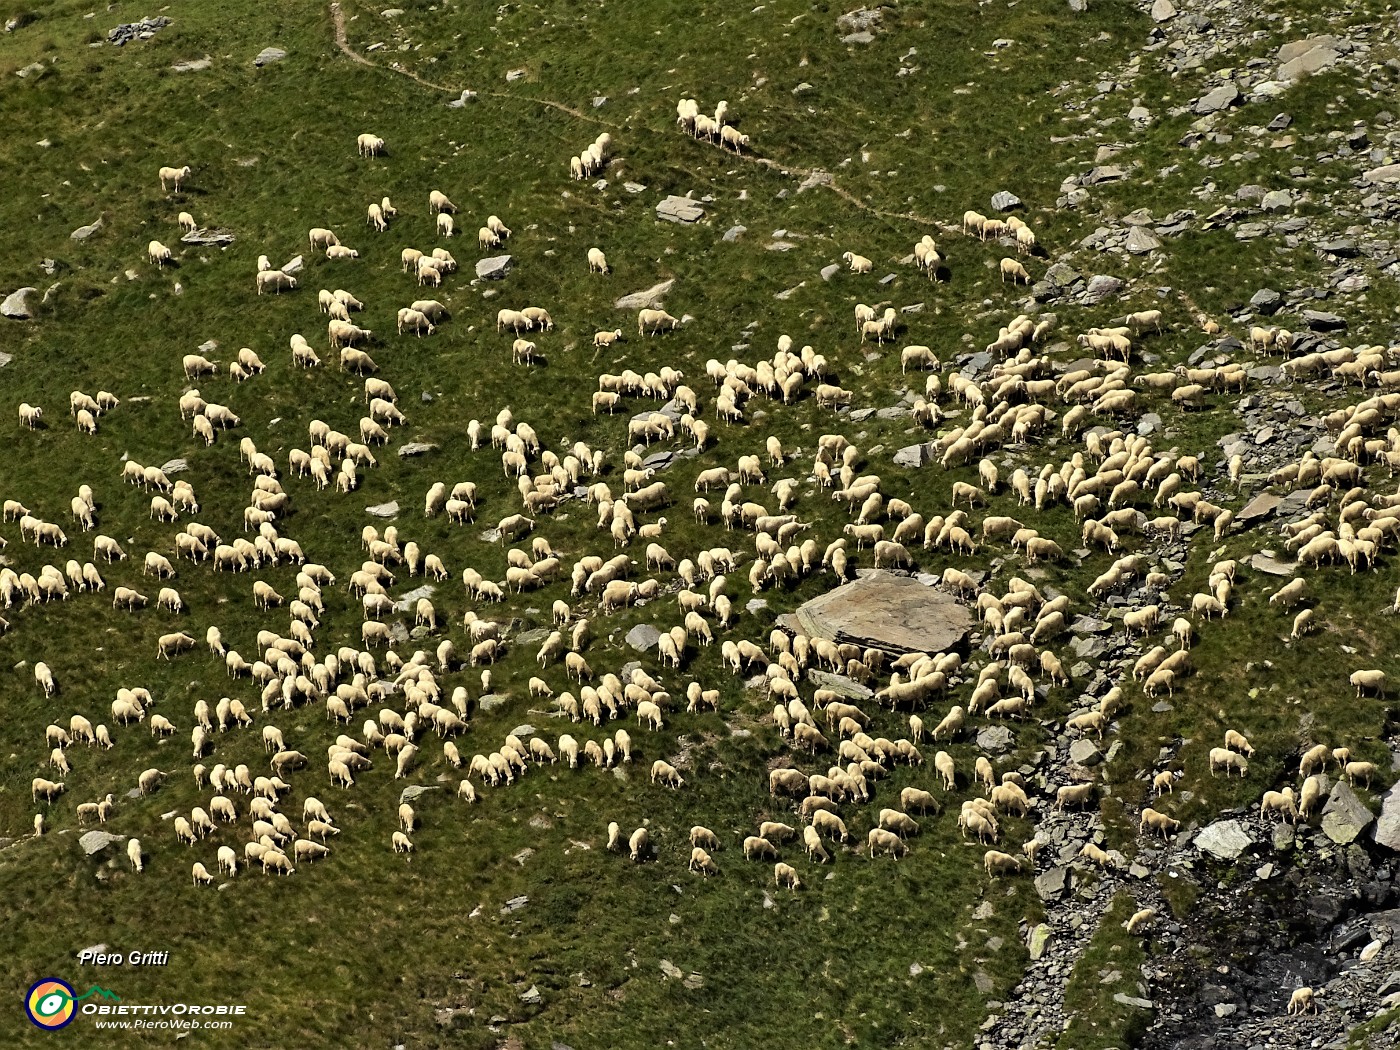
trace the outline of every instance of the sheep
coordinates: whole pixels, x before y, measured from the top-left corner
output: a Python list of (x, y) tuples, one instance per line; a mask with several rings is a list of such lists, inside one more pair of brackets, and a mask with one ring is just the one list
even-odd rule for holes
[(638, 827), (628, 839), (628, 847), (631, 860), (636, 863), (642, 863), (650, 851), (650, 836), (648, 830), (644, 827)]
[(363, 133), (358, 136), (357, 142), (358, 152), (360, 157), (379, 156), (383, 154), (385, 149), (385, 143), (383, 138), (369, 133)]
[(864, 274), (872, 272), (873, 262), (868, 258), (849, 251), (842, 254), (842, 261), (848, 265), (850, 272)]
[(1156, 910), (1150, 907), (1138, 910), (1127, 920), (1123, 923), (1123, 927), (1129, 935), (1136, 935), (1144, 930), (1156, 916)]
[(143, 870), (143, 850), (139, 839), (135, 838), (128, 839), (126, 851), (128, 859), (136, 873), (141, 873)]
[(429, 215), (446, 212), (455, 213), (457, 208), (446, 195), (435, 189), (429, 193)]
[(595, 247), (587, 249), (587, 259), (590, 273), (599, 273), (605, 275), (610, 272), (605, 255), (602, 250)]
[(164, 166), (160, 167), (158, 174), (163, 192), (172, 188), (176, 193), (180, 192), (183, 181), (193, 173), (190, 166), (186, 165), (179, 168)]
[(1004, 284), (1009, 275), (1014, 283), (1031, 283), (1030, 275), (1023, 265), (1016, 259), (1009, 257), (1003, 257), (999, 265), (1002, 283)]
[(875, 856), (877, 849), (891, 856), (897, 861), (901, 855), (908, 853), (908, 847), (899, 836), (891, 832), (877, 828), (871, 828), (868, 834), (867, 840), (871, 858)]
[(638, 316), (638, 329), (639, 335), (653, 334), (665, 330), (673, 330), (680, 326), (680, 321), (662, 309), (654, 308), (640, 310)]
[[(295, 290), (299, 284), (295, 277), (287, 274), (280, 270), (266, 270), (257, 273), (255, 281), (257, 294), (262, 295), (266, 290), (276, 295), (287, 290)], [(295, 356), (296, 350), (294, 346), (293, 351)]]
[(1143, 808), (1140, 817), (1140, 834), (1149, 828), (1160, 833), (1165, 841), (1169, 834), (1175, 834), (1181, 823), (1151, 808)]
[(1292, 991), (1287, 1006), (1287, 1013), (1291, 1016), (1298, 1016), (1308, 1012), (1317, 1013), (1316, 994), (1313, 988), (1305, 986)]
[(1371, 669), (1373, 670), (1359, 670), (1352, 673), (1349, 678), (1349, 682), (1356, 690), (1356, 695), (1359, 699), (1364, 692), (1369, 692), (1379, 697), (1385, 696), (1386, 676), (1384, 671)]
[(984, 868), (988, 877), (996, 877), (1013, 874), (1019, 874), (1022, 869), (1022, 859), (996, 850), (987, 850), (984, 854)]

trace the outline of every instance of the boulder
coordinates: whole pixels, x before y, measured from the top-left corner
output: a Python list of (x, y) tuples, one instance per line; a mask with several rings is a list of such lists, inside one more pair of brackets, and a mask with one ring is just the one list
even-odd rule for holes
[(1165, 22), (1174, 17), (1178, 13), (1171, 0), (1154, 0), (1150, 13), (1153, 20), (1160, 23)]
[(1051, 901), (1059, 898), (1068, 888), (1070, 880), (1070, 873), (1068, 868), (1064, 866), (1055, 866), (1036, 876), (1034, 883), (1035, 889), (1042, 900)]
[(109, 845), (125, 841), (125, 836), (113, 834), (96, 830), (86, 832), (79, 838), (78, 843), (80, 847), (87, 856), (92, 856), (102, 851)]
[(438, 448), (440, 446), (430, 443), (414, 442), (409, 442), (399, 447), (398, 454), (401, 457), (411, 457), (421, 455)]
[(0, 314), (7, 318), (23, 320), (32, 318), (32, 311), (27, 301), (27, 297), (38, 292), (37, 288), (25, 286), (11, 293), (0, 304)]
[(933, 459), (933, 444), (927, 442), (901, 448), (894, 454), (893, 461), (897, 466), (912, 468), (922, 467)]
[(907, 577), (896, 576), (883, 570), (873, 570), (802, 605), (795, 614), (806, 634), (843, 643), (848, 642), (899, 653), (948, 651), (960, 646), (974, 622), (970, 610), (953, 596)]
[(269, 46), (264, 49), (253, 59), (255, 66), (260, 67), (281, 61), (287, 57), (287, 52), (281, 48)]
[(401, 791), (400, 800), (400, 804), (411, 803), (428, 792), (439, 791), (443, 789), (439, 787), (427, 785), (411, 785), (406, 787)]
[(1370, 811), (1345, 782), (1338, 782), (1333, 788), (1322, 813), (1321, 825), (1324, 832), (1333, 842), (1343, 845), (1353, 842), (1375, 821)]
[(478, 261), (475, 268), (476, 276), (480, 279), (501, 279), (509, 272), (513, 264), (513, 258), (510, 254), (486, 258)]
[(212, 58), (207, 54), (201, 58), (194, 60), (187, 60), (175, 63), (170, 67), (173, 72), (189, 72), (206, 70), (212, 67)]
[(985, 752), (992, 754), (1001, 754), (1010, 750), (1014, 745), (1014, 737), (1010, 729), (1003, 725), (991, 725), (979, 730), (976, 739), (978, 747)]
[(1094, 741), (1084, 738), (1076, 739), (1071, 745), (1069, 752), (1071, 761), (1079, 765), (1088, 767), (1097, 764), (1102, 758), (1102, 753)]
[(1269, 492), (1262, 492), (1248, 503), (1237, 515), (1236, 520), (1242, 524), (1265, 518), (1272, 514), (1282, 501), (1282, 496)]
[(868, 687), (845, 676), (813, 668), (808, 668), (805, 675), (815, 688), (831, 690), (844, 699), (859, 701), (866, 700), (873, 696), (873, 691)]
[(1400, 181), (1400, 164), (1388, 164), (1366, 171), (1363, 175), (1363, 180), (1370, 184), (1386, 183)]
[(626, 633), (625, 640), (629, 646), (640, 652), (644, 652), (656, 646), (661, 633), (654, 627), (649, 624), (637, 624)]
[(648, 289), (628, 294), (621, 297), (614, 302), (614, 307), (621, 310), (639, 310), (661, 304), (664, 296), (671, 290), (676, 280), (672, 278), (655, 285)]
[(990, 204), (993, 209), (999, 211), (1008, 211), (1023, 206), (1021, 199), (1011, 192), (1002, 190), (993, 194)]
[(693, 223), (704, 217), (704, 210), (698, 203), (689, 198), (672, 195), (667, 197), (656, 205), (656, 215), (658, 219), (679, 223)]
[(1222, 861), (1234, 861), (1255, 843), (1244, 824), (1238, 820), (1223, 820), (1210, 825), (1200, 831), (1196, 836), (1193, 844), (1199, 849)]
[(1376, 825), (1373, 836), (1377, 843), (1392, 850), (1400, 851), (1400, 782), (1397, 782), (1383, 798), (1381, 815)]
[(234, 243), (235, 235), (227, 230), (219, 229), (204, 229), (200, 228), (188, 232), (181, 237), (181, 243), (222, 247)]
[(1161, 242), (1156, 236), (1141, 226), (1134, 226), (1130, 232), (1125, 242), (1125, 249), (1131, 254), (1146, 254), (1161, 247)]
[(1232, 83), (1228, 83), (1214, 89), (1195, 101), (1191, 110), (1197, 115), (1206, 115), (1220, 111), (1238, 103), (1241, 97), (1238, 87)]
[(70, 239), (77, 241), (83, 241), (90, 238), (102, 228), (103, 224), (103, 220), (100, 216), (94, 223), (77, 228), (70, 235)]
[(1035, 962), (1042, 957), (1050, 939), (1052, 931), (1048, 924), (1040, 923), (1031, 930), (1028, 946), (1030, 959)]
[(391, 501), (386, 503), (370, 506), (365, 508), (366, 513), (376, 517), (385, 518), (391, 518), (398, 514), (399, 510), (399, 505), (397, 501)]

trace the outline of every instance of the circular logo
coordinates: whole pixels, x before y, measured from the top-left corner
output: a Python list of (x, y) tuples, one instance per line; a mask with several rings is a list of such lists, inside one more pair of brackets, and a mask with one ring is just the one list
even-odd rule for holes
[(26, 1013), (31, 1022), (42, 1029), (57, 1030), (71, 1023), (76, 1013), (74, 988), (65, 981), (55, 978), (45, 978), (32, 985), (27, 994), (25, 1004)]

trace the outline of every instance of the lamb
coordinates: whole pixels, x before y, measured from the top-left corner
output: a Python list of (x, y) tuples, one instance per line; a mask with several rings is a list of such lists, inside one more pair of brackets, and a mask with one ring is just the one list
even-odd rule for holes
[(336, 244), (330, 246), (325, 249), (325, 258), (332, 260), (346, 260), (358, 258), (359, 254), (357, 250), (344, 246)]
[(179, 168), (164, 166), (160, 168), (158, 173), (163, 192), (172, 188), (176, 193), (180, 192), (183, 181), (193, 173), (190, 166), (186, 165)]
[(1135, 912), (1123, 925), (1127, 933), (1135, 935), (1143, 931), (1157, 915), (1155, 909), (1148, 907)]
[(456, 214), (457, 208), (446, 195), (435, 189), (429, 193), (429, 215), (446, 212)]
[(1299, 816), (1295, 801), (1294, 793), (1291, 787), (1286, 787), (1281, 791), (1266, 791), (1262, 797), (1260, 811), (1262, 817), (1275, 812), (1282, 814), (1291, 823), (1296, 824)]
[(780, 887), (789, 889), (794, 891), (803, 888), (803, 884), (796, 870), (791, 866), (783, 862), (777, 862), (774, 868), (774, 874), (775, 884)]
[(1161, 833), (1164, 841), (1169, 834), (1175, 834), (1181, 823), (1151, 808), (1143, 808), (1140, 817), (1140, 833), (1150, 828)]
[(455, 232), (455, 223), (453, 218), (450, 214), (444, 213), (439, 213), (436, 218), (436, 228), (439, 235), (445, 237), (451, 238)]
[(742, 152), (742, 148), (749, 144), (749, 136), (740, 133), (733, 127), (729, 125), (724, 125), (719, 128), (720, 145), (731, 148), (737, 153)]

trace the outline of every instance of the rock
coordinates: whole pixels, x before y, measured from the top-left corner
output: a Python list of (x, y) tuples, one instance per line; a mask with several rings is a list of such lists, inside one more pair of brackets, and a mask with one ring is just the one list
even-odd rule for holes
[(991, 207), (998, 211), (1008, 211), (1023, 206), (1021, 199), (1011, 192), (1002, 190), (993, 194), (991, 198)]
[(300, 272), (304, 267), (304, 258), (299, 254), (280, 267), (281, 271), (289, 275), (293, 276)]
[(870, 699), (874, 694), (870, 688), (845, 676), (809, 667), (805, 676), (816, 688), (831, 690), (844, 699), (860, 701)]
[(1042, 900), (1049, 901), (1057, 899), (1067, 890), (1069, 882), (1069, 869), (1064, 866), (1055, 866), (1036, 876), (1034, 883), (1036, 891)]
[(993, 754), (1000, 754), (1011, 750), (1014, 745), (1014, 736), (1008, 727), (1002, 725), (986, 726), (978, 732), (976, 740), (979, 748), (986, 752)]
[(1254, 311), (1268, 315), (1275, 313), (1283, 306), (1284, 302), (1283, 296), (1275, 290), (1266, 288), (1258, 291), (1250, 298), (1249, 305)]
[(279, 62), (287, 57), (287, 52), (281, 48), (270, 46), (263, 49), (253, 60), (255, 66), (260, 67), (273, 63)]
[(397, 501), (391, 501), (386, 503), (376, 505), (364, 508), (366, 513), (379, 518), (391, 518), (398, 514), (400, 508)]
[(171, 24), (172, 20), (164, 16), (142, 18), (139, 22), (119, 25), (108, 31), (107, 40), (114, 45), (120, 47), (131, 41), (150, 39), (159, 30)]
[(1277, 576), (1291, 576), (1295, 574), (1296, 563), (1280, 561), (1270, 553), (1261, 552), (1250, 558), (1250, 567), (1258, 571)]
[(2, 368), (9, 364), (13, 359), (12, 355), (0, 352), (0, 368)]
[(540, 1005), (542, 1002), (542, 996), (536, 985), (533, 985), (524, 992), (519, 994), (519, 1000), (526, 1005)]
[(1200, 831), (1192, 842), (1197, 848), (1223, 861), (1234, 861), (1255, 843), (1244, 824), (1238, 820), (1223, 820), (1210, 825)]
[(95, 830), (84, 833), (79, 839), (78, 843), (80, 847), (87, 856), (92, 856), (102, 851), (109, 845), (125, 841), (125, 836)]
[(42, 62), (34, 62), (23, 67), (16, 71), (15, 75), (23, 79), (27, 79), (32, 76), (40, 75), (45, 71), (45, 67)]
[(165, 462), (161, 467), (162, 471), (167, 474), (183, 472), (189, 469), (189, 464), (187, 459), (183, 457), (177, 457)]
[(1094, 742), (1085, 738), (1076, 739), (1071, 745), (1069, 753), (1071, 761), (1079, 765), (1088, 767), (1096, 764), (1102, 759), (1102, 753)]
[(669, 960), (661, 959), (659, 965), (660, 969), (666, 977), (673, 979), (679, 979), (683, 977), (683, 971)]
[(1144, 436), (1150, 435), (1160, 429), (1162, 425), (1162, 420), (1159, 414), (1153, 413), (1145, 413), (1139, 420), (1136, 428), (1139, 435)]
[(1114, 1002), (1124, 1005), (1150, 1010), (1154, 1009), (1154, 1004), (1149, 1000), (1130, 996), (1122, 992), (1114, 994), (1113, 998)]
[(231, 232), (221, 229), (195, 229), (181, 236), (181, 243), (211, 246), (224, 246), (231, 245), (235, 240), (235, 235)]
[(1338, 315), (1328, 312), (1309, 310), (1304, 310), (1301, 317), (1312, 331), (1334, 331), (1346, 329), (1347, 325), (1346, 321)]
[(1039, 923), (1031, 931), (1028, 943), (1029, 956), (1032, 961), (1036, 961), (1042, 958), (1051, 936), (1051, 928), (1045, 923)]
[(1160, 23), (1165, 22), (1174, 17), (1178, 13), (1171, 0), (1154, 0), (1150, 13), (1153, 20)]
[(930, 462), (933, 458), (933, 449), (932, 444), (927, 442), (901, 448), (893, 455), (893, 462), (900, 467), (919, 468)]
[(647, 290), (631, 293), (620, 298), (614, 302), (614, 308), (622, 310), (638, 310), (660, 305), (663, 297), (671, 290), (676, 280), (672, 278), (653, 286)]
[(1344, 845), (1353, 841), (1370, 826), (1374, 819), (1370, 811), (1345, 782), (1338, 782), (1333, 788), (1323, 809), (1321, 823), (1323, 832), (1335, 843)]
[(625, 636), (625, 642), (635, 650), (642, 652), (649, 650), (657, 645), (660, 633), (657, 629), (649, 624), (638, 624), (631, 628)]
[(83, 241), (89, 239), (101, 229), (103, 225), (103, 219), (100, 217), (91, 224), (77, 228), (70, 235), (70, 239), (76, 241)]
[(1358, 960), (1363, 964), (1369, 963), (1377, 957), (1384, 946), (1380, 940), (1372, 940), (1362, 949), (1358, 956)]
[(406, 787), (401, 791), (400, 800), (400, 804), (410, 803), (416, 800), (428, 792), (442, 791), (440, 787), (428, 785), (411, 785)]
[(478, 278), (491, 280), (503, 278), (509, 271), (513, 264), (513, 257), (507, 254), (483, 259), (476, 263), (475, 271)]
[(856, 579), (807, 602), (795, 612), (805, 633), (835, 641), (874, 646), (894, 652), (947, 652), (960, 645), (974, 622), (969, 609), (950, 595), (909, 578), (896, 576), (879, 569), (863, 573)]
[(1316, 38), (1284, 45), (1279, 51), (1280, 63), (1277, 72), (1277, 80), (1286, 82), (1299, 79), (1303, 76), (1329, 68), (1337, 63), (1341, 57), (1334, 38)]
[(517, 68), (506, 72), (505, 77), (508, 83), (517, 81), (522, 79), (527, 75), (528, 70), (524, 68)]
[(417, 442), (412, 442), (402, 445), (398, 450), (399, 457), (411, 457), (421, 455), (439, 448), (437, 444)]
[(828, 281), (840, 271), (840, 264), (833, 263), (821, 268), (820, 275), (824, 281)]
[(1290, 209), (1294, 203), (1293, 196), (1289, 190), (1274, 190), (1265, 194), (1260, 203), (1261, 207), (1266, 211), (1276, 211)]
[(38, 294), (38, 288), (25, 286), (11, 293), (0, 304), (0, 315), (13, 319), (31, 319), (33, 315), (30, 307), (26, 300), (29, 295)]
[(1241, 98), (1240, 90), (1232, 83), (1227, 83), (1214, 89), (1195, 101), (1192, 107), (1192, 112), (1199, 116), (1214, 113), (1225, 109), (1239, 102)]
[(170, 67), (173, 72), (185, 72), (202, 71), (212, 67), (212, 58), (207, 54), (201, 58), (196, 60), (188, 60), (175, 63)]
[(1282, 501), (1282, 497), (1267, 491), (1261, 493), (1248, 503), (1236, 516), (1236, 521), (1245, 524), (1265, 518), (1272, 514)]
[(1069, 265), (1061, 262), (1057, 262), (1048, 267), (1044, 275), (1045, 280), (1060, 288), (1068, 288), (1081, 279), (1081, 275)]
[(867, 44), (872, 43), (874, 39), (874, 35), (867, 31), (861, 31), (841, 37), (843, 43), (848, 44)]
[(1127, 237), (1124, 246), (1129, 253), (1136, 254), (1146, 254), (1161, 247), (1161, 243), (1158, 238), (1141, 226), (1134, 226)]
[(656, 205), (656, 215), (658, 219), (679, 223), (693, 223), (704, 217), (704, 210), (699, 204), (689, 198), (672, 195), (667, 197)]
[(1107, 275), (1095, 275), (1090, 280), (1084, 294), (1085, 300), (1091, 304), (1100, 303), (1111, 296), (1117, 295), (1123, 286), (1123, 282), (1118, 278)]
[(393, 604), (394, 611), (401, 613), (408, 612), (414, 609), (417, 601), (422, 598), (429, 598), (435, 591), (435, 586), (431, 584), (425, 584), (401, 595)]
[(1362, 176), (1364, 181), (1373, 184), (1393, 182), (1400, 181), (1400, 164), (1388, 164), (1366, 171)]
[(728, 229), (722, 236), (722, 240), (726, 242), (733, 243), (748, 230), (742, 225), (735, 225)]
[(1383, 798), (1381, 815), (1376, 825), (1373, 836), (1377, 843), (1392, 850), (1400, 851), (1400, 782), (1396, 783)]

